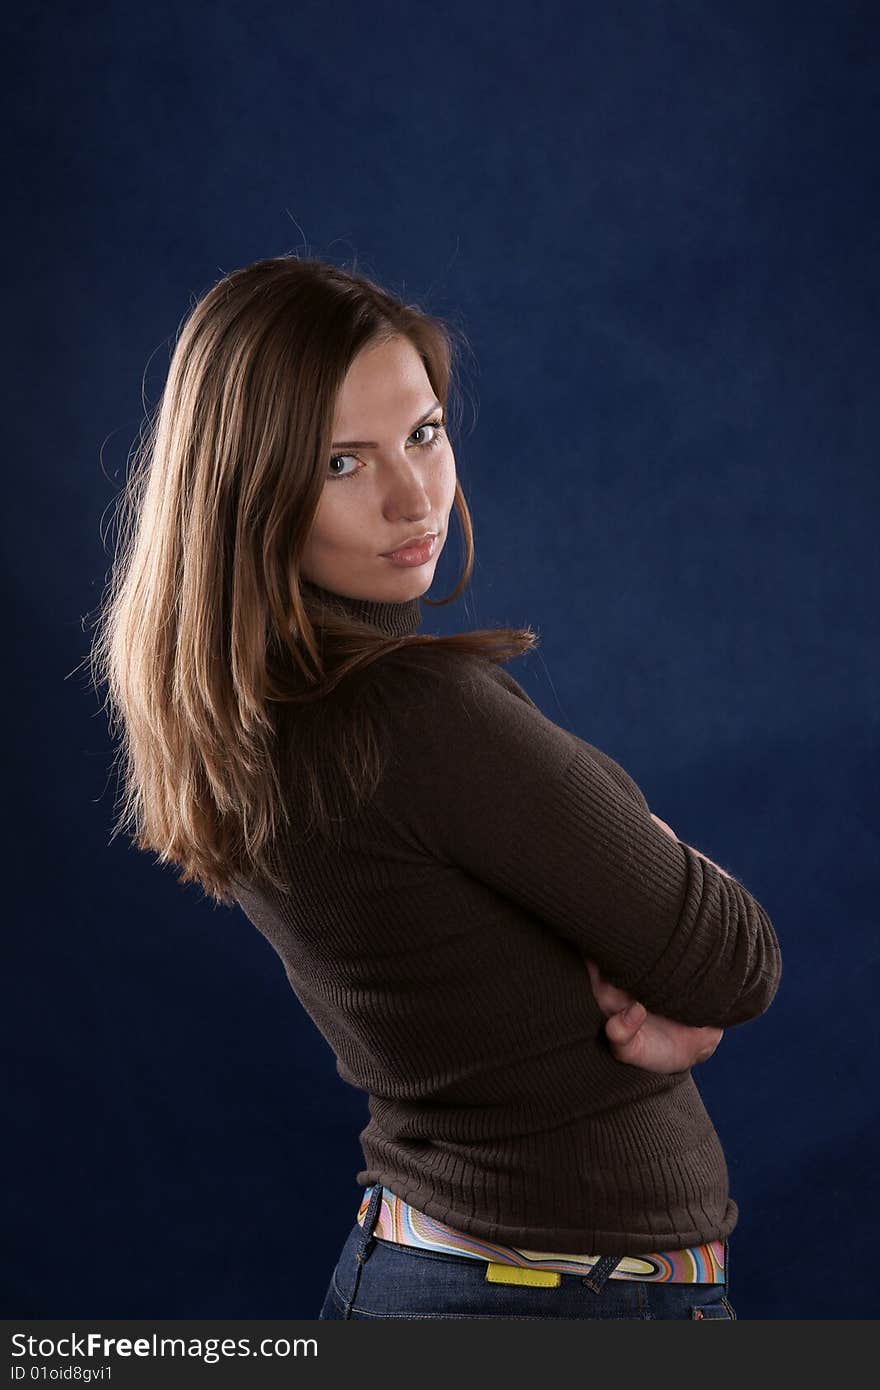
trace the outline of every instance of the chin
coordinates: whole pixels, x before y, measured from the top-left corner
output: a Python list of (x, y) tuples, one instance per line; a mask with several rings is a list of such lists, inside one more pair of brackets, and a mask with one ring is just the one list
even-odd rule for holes
[(392, 583), (392, 588), (399, 593), (404, 592), (408, 595), (417, 596), (422, 594), (429, 589), (433, 581), (433, 574), (421, 570), (416, 573), (402, 574), (397, 578), (396, 583)]
[(430, 588), (434, 578), (435, 567), (426, 566), (414, 571), (402, 571), (397, 575), (390, 578), (390, 589), (398, 598), (405, 599), (422, 596)]

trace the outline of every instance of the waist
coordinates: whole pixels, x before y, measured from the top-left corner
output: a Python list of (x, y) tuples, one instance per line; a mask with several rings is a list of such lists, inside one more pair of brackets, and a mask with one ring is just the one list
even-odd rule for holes
[[(446, 1225), (420, 1211), (391, 1191), (385, 1186), (383, 1191), (380, 1211), (373, 1232), (377, 1239), (528, 1269), (580, 1274), (590, 1271), (604, 1257), (596, 1254), (528, 1250), (493, 1242)], [(726, 1240), (716, 1240), (683, 1248), (623, 1257), (609, 1276), (613, 1279), (633, 1279), (645, 1281), (695, 1283), (725, 1283)], [(363, 1225), (374, 1186), (366, 1187), (357, 1215), (357, 1224)]]

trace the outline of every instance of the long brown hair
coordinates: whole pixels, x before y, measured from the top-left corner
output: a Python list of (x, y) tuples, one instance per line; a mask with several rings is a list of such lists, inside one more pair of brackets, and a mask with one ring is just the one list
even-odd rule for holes
[[(459, 330), (356, 273), (317, 259), (282, 254), (227, 273), (195, 304), (178, 329), (163, 392), (141, 431), (117, 508), (118, 535), (113, 565), (98, 611), (90, 658), (93, 683), (106, 685), (111, 735), (120, 735), (121, 807), (112, 835), (128, 830), (136, 847), (180, 868), (181, 883), (196, 882), (219, 904), (232, 905), (234, 880), (263, 879), (281, 891), (291, 890), (273, 855), (279, 833), (291, 825), (326, 833), (337, 819), (327, 787), (343, 783), (347, 811), (368, 797), (382, 772), (369, 702), (330, 696), (352, 686), (348, 678), (385, 655), (421, 645), (506, 661), (538, 644), (533, 629), (485, 629), (439, 637), (419, 633), (399, 638), (314, 604), (298, 564), (325, 483), (336, 397), (353, 358), (367, 344), (403, 334), (419, 352), (438, 401), (449, 407)], [(465, 566), (453, 592), (437, 604), (452, 602), (464, 589), (473, 570), (473, 529), (460, 484), (453, 499), (464, 537)], [(279, 775), (279, 713), (283, 707), (288, 724), (303, 736), (286, 741), (284, 777)], [(335, 723), (313, 716), (334, 707)]]

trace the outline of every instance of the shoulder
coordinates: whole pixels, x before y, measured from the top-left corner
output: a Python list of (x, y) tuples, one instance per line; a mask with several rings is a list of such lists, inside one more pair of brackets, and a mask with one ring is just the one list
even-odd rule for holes
[(490, 748), (534, 759), (536, 763), (559, 770), (578, 755), (602, 771), (627, 798), (647, 810), (648, 801), (632, 776), (607, 753), (549, 718), (503, 665), (481, 655), (455, 651), (441, 645), (427, 644), (401, 648), (376, 663), (375, 678), (382, 691), (382, 707), (400, 740), (411, 734), (422, 766), (427, 763), (431, 746), (442, 756), (487, 756)]
[(377, 715), (389, 772), (404, 784), (419, 783), (445, 803), (451, 796), (467, 795), (476, 782), (505, 788), (515, 781), (558, 780), (576, 756), (578, 743), (574, 736), (545, 716), (498, 664), (485, 656), (427, 644), (399, 650), (379, 660), (370, 702)]
[(488, 656), (466, 652), (432, 643), (401, 648), (375, 663), (374, 683), (381, 688), (390, 706), (439, 718), (446, 709), (451, 717), (470, 712), (474, 716), (482, 708), (489, 709), (496, 718), (500, 711), (508, 711), (512, 718), (527, 711), (541, 719), (545, 718), (537, 706), (508, 671)]
[(576, 759), (601, 777), (609, 779), (628, 800), (647, 810), (649, 804), (637, 783), (622, 766), (602, 750), (548, 717), (504, 666), (486, 656), (458, 651), (434, 643), (405, 646), (381, 658), (371, 666), (370, 702), (401, 766), (420, 768), (423, 774), (435, 775), (439, 763), (444, 766), (449, 762), (488, 768), (493, 760), (508, 767), (512, 759), (531, 765), (546, 776), (561, 776)]

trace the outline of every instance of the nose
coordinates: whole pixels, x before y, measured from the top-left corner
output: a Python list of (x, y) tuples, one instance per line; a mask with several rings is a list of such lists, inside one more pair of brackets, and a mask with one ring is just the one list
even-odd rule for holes
[(431, 498), (420, 470), (410, 459), (404, 459), (394, 470), (387, 487), (383, 507), (385, 517), (393, 522), (401, 518), (418, 522), (431, 514), (432, 508)]

